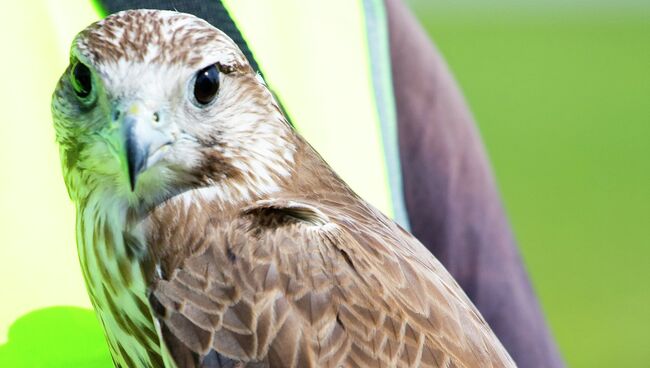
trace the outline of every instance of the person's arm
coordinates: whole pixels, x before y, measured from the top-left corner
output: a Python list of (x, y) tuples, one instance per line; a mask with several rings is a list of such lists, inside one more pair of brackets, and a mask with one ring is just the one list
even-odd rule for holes
[(491, 169), (473, 119), (457, 86), (445, 63), (402, 0), (386, 0), (389, 26), (393, 80), (398, 120), (399, 147), (402, 168), (404, 195), (412, 232), (448, 269), (476, 305), (518, 365), (522, 367), (563, 367), (563, 362), (548, 329), (521, 259), (500, 199)]

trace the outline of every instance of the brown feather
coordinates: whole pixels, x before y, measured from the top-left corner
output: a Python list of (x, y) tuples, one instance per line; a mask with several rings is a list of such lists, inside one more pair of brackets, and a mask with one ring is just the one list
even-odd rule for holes
[[(515, 365), (478, 312), (448, 273), (418, 241), (349, 191), (334, 174), (324, 175), (329, 170), (314, 153), (298, 156), (316, 163), (304, 177), (312, 183), (292, 182), (294, 189), (310, 184), (313, 188), (338, 187), (344, 190), (310, 192), (293, 195), (286, 192), (274, 199), (261, 200), (253, 204), (234, 205), (218, 213), (204, 213), (187, 222), (172, 200), (154, 210), (150, 221), (150, 244), (154, 244), (160, 255), (177, 259), (160, 262), (180, 265), (169, 280), (154, 280), (153, 293), (167, 307), (169, 298), (185, 307), (157, 316), (181, 344), (202, 356), (208, 354), (206, 344), (224, 357), (247, 364), (260, 364), (271, 367), (344, 366), (380, 366), (413, 367), (417, 366), (500, 367)], [(174, 239), (184, 238), (184, 233), (202, 233), (201, 248), (185, 253), (165, 252), (168, 246), (184, 248), (179, 244), (169, 244), (156, 227), (166, 211), (175, 211), (179, 225)], [(212, 318), (196, 314), (196, 310), (210, 309)], [(205, 298), (219, 301), (218, 306), (206, 303)], [(308, 154), (312, 149), (306, 144), (303, 148)], [(214, 208), (202, 202), (200, 208)]]

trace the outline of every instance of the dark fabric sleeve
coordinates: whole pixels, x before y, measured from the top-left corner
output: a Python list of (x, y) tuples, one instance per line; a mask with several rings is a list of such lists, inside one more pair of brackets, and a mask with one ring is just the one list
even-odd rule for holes
[(399, 146), (403, 177), (404, 196), (412, 231), (447, 268), (471, 298), (520, 367), (562, 367), (563, 363), (546, 323), (522, 262), (499, 196), (491, 169), (473, 119), (458, 88), (445, 63), (402, 0), (385, 0), (388, 14), (392, 67), (398, 122)]

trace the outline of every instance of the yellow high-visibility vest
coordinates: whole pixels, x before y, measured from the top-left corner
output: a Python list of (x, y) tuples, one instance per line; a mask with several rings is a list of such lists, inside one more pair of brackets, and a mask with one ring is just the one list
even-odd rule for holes
[[(5, 16), (0, 26), (3, 47), (1, 96), (2, 110), (0, 157), (3, 171), (0, 190), (0, 367), (38, 366), (40, 357), (31, 356), (32, 362), (19, 361), (23, 342), (13, 342), (14, 330), (21, 337), (20, 322), (12, 327), (12, 335), (7, 341), (7, 333), (15, 321), (35, 310), (55, 306), (91, 308), (80, 271), (74, 237), (75, 213), (64, 186), (50, 113), (50, 96), (62, 71), (66, 68), (70, 44), (76, 33), (106, 14), (99, 2), (75, 0), (32, 0), (7, 4), (3, 7)], [(402, 197), (395, 110), (393, 97), (385, 10), (382, 0), (332, 0), (326, 1), (282, 0), (223, 0), (224, 4), (247, 42), (268, 84), (278, 96), (296, 128), (356, 192), (384, 212), (406, 226), (406, 216)], [(110, 363), (105, 347), (75, 348), (77, 356), (49, 357), (53, 367), (60, 358), (62, 366), (102, 366)], [(61, 329), (70, 328), (68, 318), (82, 309), (59, 310)], [(43, 346), (33, 346), (35, 356), (43, 352)], [(42, 326), (57, 337), (52, 325)], [(69, 344), (64, 341), (50, 341), (50, 344)], [(38, 325), (24, 328), (39, 329)]]

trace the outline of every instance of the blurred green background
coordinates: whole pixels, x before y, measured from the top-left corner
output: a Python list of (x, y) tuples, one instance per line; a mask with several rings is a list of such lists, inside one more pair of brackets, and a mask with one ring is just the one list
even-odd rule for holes
[(567, 364), (574, 367), (650, 367), (650, 1), (548, 1), (544, 2), (495, 0), (411, 1), (412, 8), (445, 57), (462, 88), (480, 127), (520, 247), (554, 335)]

